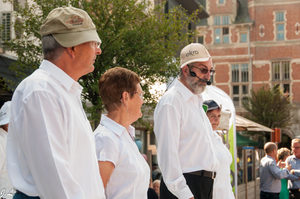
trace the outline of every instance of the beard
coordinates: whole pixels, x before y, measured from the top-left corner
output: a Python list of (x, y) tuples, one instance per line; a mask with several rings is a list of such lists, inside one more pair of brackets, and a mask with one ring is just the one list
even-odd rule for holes
[(190, 88), (193, 93), (196, 94), (200, 94), (204, 92), (206, 88), (206, 84), (198, 84), (203, 81), (199, 80), (198, 80), (195, 82), (194, 82), (191, 80), (193, 79), (188, 77), (186, 83), (187, 81), (187, 84)]

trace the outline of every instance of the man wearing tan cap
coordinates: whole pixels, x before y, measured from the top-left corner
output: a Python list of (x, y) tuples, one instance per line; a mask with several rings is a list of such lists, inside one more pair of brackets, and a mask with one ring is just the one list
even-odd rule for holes
[(180, 76), (172, 88), (168, 90), (160, 100), (154, 112), (154, 130), (157, 140), (157, 153), (159, 166), (162, 172), (162, 179), (160, 189), (160, 199), (186, 199), (190, 198), (201, 199), (212, 199), (213, 184), (219, 165), (216, 152), (214, 148), (216, 142), (211, 125), (202, 107), (203, 99), (201, 94), (205, 89), (209, 79), (213, 73), (211, 56), (203, 45), (196, 43), (192, 43), (183, 48), (180, 55), (181, 60), (180, 71)]
[(82, 88), (77, 81), (82, 76), (93, 71), (96, 56), (101, 54), (100, 45), (101, 41), (97, 33), (96, 28), (88, 14), (83, 10), (72, 7), (60, 7), (51, 11), (43, 23), (40, 30), (44, 59), (39, 68), (31, 75), (22, 81), (16, 89), (12, 99), (11, 117), (7, 145), (7, 162), (9, 176), (13, 185), (17, 190), (14, 199), (23, 198), (66, 199), (101, 199), (105, 198), (103, 186), (99, 173), (95, 149), (93, 132), (82, 106), (81, 99)]

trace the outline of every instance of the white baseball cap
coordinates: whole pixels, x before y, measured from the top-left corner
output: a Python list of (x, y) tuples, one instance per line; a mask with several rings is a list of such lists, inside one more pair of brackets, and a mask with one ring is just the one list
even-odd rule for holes
[(4, 125), (9, 123), (10, 115), (10, 111), (11, 101), (7, 101), (7, 103), (6, 101), (2, 107), (1, 106), (0, 113), (0, 126), (3, 125)]
[(191, 63), (198, 62), (204, 62), (208, 61), (211, 57), (210, 55), (206, 49), (202, 44), (198, 43), (191, 43), (183, 48), (181, 51), (180, 56), (180, 68), (181, 68)]

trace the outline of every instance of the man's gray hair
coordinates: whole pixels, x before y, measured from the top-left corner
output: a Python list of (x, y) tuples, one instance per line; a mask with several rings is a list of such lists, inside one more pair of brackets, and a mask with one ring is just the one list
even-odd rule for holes
[[(189, 68), (193, 68), (195, 63), (194, 61), (193, 63), (187, 64)], [(179, 77), (182, 77), (183, 76), (183, 72), (181, 67), (180, 70)]]
[(41, 38), (42, 45), (42, 49), (44, 57), (44, 59), (51, 61), (55, 61), (56, 59), (60, 57), (65, 49), (65, 47), (61, 46), (55, 39), (52, 35), (46, 35)]

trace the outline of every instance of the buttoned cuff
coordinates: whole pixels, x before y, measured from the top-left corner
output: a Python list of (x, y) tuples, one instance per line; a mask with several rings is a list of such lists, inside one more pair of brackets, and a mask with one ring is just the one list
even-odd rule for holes
[(181, 191), (178, 191), (177, 195), (178, 199), (188, 199), (194, 197), (191, 191), (187, 185), (185, 188), (180, 190)]

